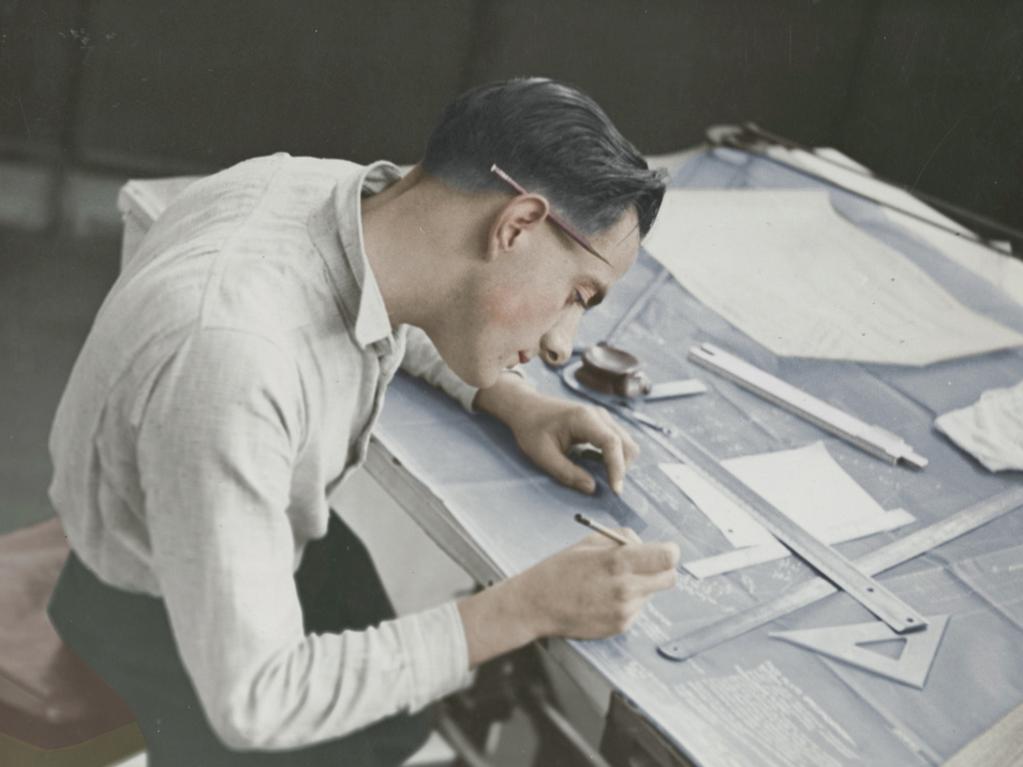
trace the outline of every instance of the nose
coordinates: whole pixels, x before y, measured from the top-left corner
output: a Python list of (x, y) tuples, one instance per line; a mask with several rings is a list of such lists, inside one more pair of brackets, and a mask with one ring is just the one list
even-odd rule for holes
[(546, 364), (559, 367), (565, 365), (570, 358), (580, 318), (581, 312), (571, 311), (562, 316), (556, 324), (540, 338), (540, 355)]

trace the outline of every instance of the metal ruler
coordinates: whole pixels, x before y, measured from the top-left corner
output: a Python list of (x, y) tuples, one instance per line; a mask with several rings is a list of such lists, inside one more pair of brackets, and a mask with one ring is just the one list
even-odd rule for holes
[[(880, 548), (857, 560), (856, 564), (867, 574), (874, 575), (910, 560), (1023, 506), (1023, 487), (1015, 487), (969, 507)], [(681, 661), (762, 626), (836, 592), (835, 586), (821, 578), (814, 578), (775, 599), (730, 616), (661, 645), (658, 650), (668, 658)]]
[(671, 454), (688, 465), (699, 475), (750, 515), (781, 542), (830, 581), (848, 593), (868, 610), (899, 634), (920, 630), (926, 627), (928, 621), (924, 617), (830, 546), (818, 539), (732, 474), (704, 449), (678, 429), (669, 440), (658, 433), (649, 432), (650, 436)]
[[(703, 448), (677, 429), (667, 429), (632, 409), (615, 405), (586, 392), (589, 397), (611, 408), (624, 418), (648, 428), (647, 434), (671, 455), (691, 467), (694, 471), (756, 520), (781, 542), (825, 577), (844, 590), (898, 634), (926, 628), (925, 618), (831, 547), (812, 535), (731, 473)], [(565, 385), (581, 393), (582, 388), (573, 379), (567, 368), (560, 376)]]
[(903, 461), (917, 468), (925, 468), (928, 462), (899, 437), (879, 427), (868, 424), (727, 352), (709, 343), (703, 343), (691, 348), (688, 355), (690, 360), (730, 380), (738, 385), (836, 435), (869, 453), (893, 463)]

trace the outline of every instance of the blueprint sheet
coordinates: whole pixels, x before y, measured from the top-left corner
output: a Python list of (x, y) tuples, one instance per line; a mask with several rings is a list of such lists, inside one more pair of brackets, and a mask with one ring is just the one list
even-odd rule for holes
[[(759, 767), (940, 764), (1023, 700), (1023, 516), (1021, 509), (880, 576), (880, 581), (922, 613), (951, 615), (924, 690), (917, 690), (768, 637), (771, 632), (866, 622), (872, 617), (844, 594), (837, 594), (679, 664), (665, 659), (655, 649), (665, 640), (778, 595), (811, 576), (807, 566), (792, 557), (701, 580), (680, 572), (676, 589), (657, 595), (628, 634), (609, 640), (574, 643), (579, 652), (639, 707), (694, 763), (708, 767), (755, 764)], [(623, 316), (632, 317), (614, 332), (613, 341), (641, 357), (653, 382), (685, 377), (702, 378), (711, 391), (701, 396), (641, 405), (649, 415), (677, 426), (720, 459), (802, 447), (821, 441), (833, 459), (884, 509), (906, 509), (917, 523), (836, 546), (851, 559), (1023, 481), (1020, 472), (990, 473), (932, 428), (935, 415), (975, 402), (982, 391), (1023, 381), (1023, 352), (1008, 350), (917, 368), (776, 357), (701, 304), (646, 254), (580, 329), (580, 346), (606, 338)], [(456, 520), (508, 575), (517, 572), (585, 535), (572, 518), (581, 511), (607, 524), (632, 526), (644, 539), (677, 540), (685, 560), (727, 552), (732, 545), (658, 466), (674, 459), (642, 432), (628, 426), (643, 449), (620, 498), (603, 489), (593, 498), (560, 487), (520, 456), (507, 430), (489, 418), (466, 415), (456, 404), (420, 382), (402, 376), (392, 385), (377, 434), (389, 450), (442, 500)], [(707, 340), (856, 416), (897, 433), (931, 462), (923, 472), (887, 465), (685, 360), (690, 345)], [(994, 287), (905, 230), (869, 204), (831, 190), (834, 209), (867, 234), (896, 249), (970, 309), (1023, 331), (1023, 309)], [(692, 188), (806, 188), (814, 183), (764, 160), (721, 150), (698, 154), (674, 173), (673, 186)], [(526, 370), (540, 389), (572, 397), (555, 373), (534, 362)]]
[(917, 366), (1022, 345), (1023, 336), (963, 306), (898, 251), (865, 233), (835, 211), (826, 190), (728, 189), (673, 189), (666, 194), (657, 223), (643, 244), (700, 301), (777, 355)]

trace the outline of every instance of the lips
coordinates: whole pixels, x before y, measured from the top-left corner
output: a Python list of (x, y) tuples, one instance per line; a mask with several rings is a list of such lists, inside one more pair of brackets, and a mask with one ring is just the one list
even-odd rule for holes
[(530, 358), (528, 354), (523, 351), (518, 351), (518, 359), (520, 364), (527, 364)]

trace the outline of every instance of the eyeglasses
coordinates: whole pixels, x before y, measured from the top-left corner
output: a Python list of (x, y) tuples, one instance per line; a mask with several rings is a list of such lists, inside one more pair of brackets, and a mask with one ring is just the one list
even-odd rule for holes
[[(610, 266), (610, 262), (595, 249), (582, 234), (555, 213), (552, 209), (548, 208), (548, 219), (574, 241), (591, 254)], [(527, 190), (520, 185), (496, 164), (493, 164), (490, 170), (519, 194), (530, 194)]]

